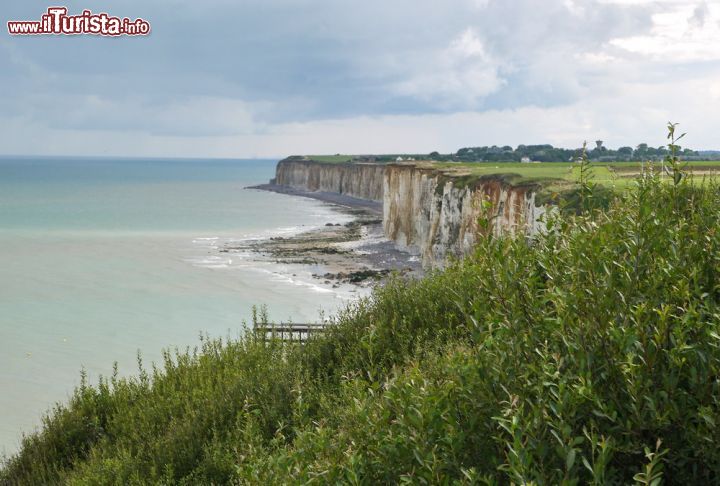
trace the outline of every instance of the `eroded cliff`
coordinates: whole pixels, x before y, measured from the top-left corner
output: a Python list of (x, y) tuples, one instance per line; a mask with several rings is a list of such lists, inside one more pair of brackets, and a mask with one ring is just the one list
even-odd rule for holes
[(300, 157), (290, 157), (279, 162), (276, 171), (275, 184), (309, 191), (332, 192), (359, 198), (382, 202), (383, 198), (384, 166), (379, 164), (359, 163), (326, 163), (310, 160)]
[[(459, 172), (443, 171), (424, 163), (383, 164), (361, 163), (323, 163), (298, 157), (282, 160), (277, 167), (275, 184), (310, 191), (331, 192), (383, 202), (383, 227), (386, 236), (402, 248), (419, 255), (425, 267), (442, 267), (449, 256), (461, 257), (469, 253), (483, 232), (491, 232), (496, 235), (521, 232), (530, 234), (535, 230), (538, 218), (545, 209), (535, 206), (536, 185), (514, 185), (498, 177), (469, 177)], [(483, 228), (481, 221), (487, 222)]]
[[(538, 218), (544, 209), (535, 207), (535, 185), (513, 185), (498, 177), (486, 177), (469, 180), (462, 176), (453, 176), (433, 169), (407, 165), (390, 165), (385, 168), (384, 189), (383, 223), (386, 236), (408, 250), (419, 254), (426, 268), (442, 266), (449, 256), (462, 257), (470, 252), (478, 238), (485, 232), (491, 232), (496, 235), (520, 232), (530, 234), (534, 231)], [(481, 221), (487, 221), (487, 227), (481, 227)]]

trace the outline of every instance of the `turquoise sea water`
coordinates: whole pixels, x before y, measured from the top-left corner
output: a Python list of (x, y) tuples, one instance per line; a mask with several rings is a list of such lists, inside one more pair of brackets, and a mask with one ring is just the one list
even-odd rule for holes
[(330, 222), (343, 222), (348, 218), (315, 200), (244, 189), (247, 185), (265, 182), (274, 175), (275, 161), (249, 160), (158, 160), (14, 158), (0, 158), (0, 452), (11, 453), (17, 449), (21, 432), (29, 432), (40, 423), (40, 415), (58, 400), (65, 400), (79, 380), (81, 367), (87, 370), (90, 381), (111, 373), (114, 362), (118, 362), (121, 374), (134, 374), (138, 349), (146, 363), (160, 358), (161, 348), (195, 346), (201, 332), (217, 337), (238, 336), (243, 319), (248, 320), (253, 304), (267, 304), (272, 319), (317, 320), (320, 310), (331, 312), (356, 295), (349, 289), (332, 289), (311, 279), (310, 269), (257, 261), (251, 254), (220, 253), (216, 250), (226, 242), (293, 233)]

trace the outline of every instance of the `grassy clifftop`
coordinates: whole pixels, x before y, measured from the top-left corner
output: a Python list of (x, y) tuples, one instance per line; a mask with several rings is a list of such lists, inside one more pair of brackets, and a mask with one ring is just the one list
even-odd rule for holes
[(40, 433), (27, 438), (20, 453), (7, 462), (0, 476), (1, 484), (181, 484), (394, 483), (404, 481), (416, 483), (554, 484), (709, 483), (720, 473), (720, 192), (715, 184), (664, 183), (656, 176), (641, 177), (605, 209), (594, 207), (591, 190), (584, 194), (584, 214), (560, 216), (548, 222), (548, 231), (529, 245), (524, 239), (483, 239), (473, 257), (418, 282), (395, 281), (343, 312), (328, 335), (301, 347), (243, 339), (235, 342), (206, 341), (199, 351), (166, 356), (166, 361), (130, 380), (113, 378), (79, 388), (70, 402), (50, 412)]
[[(531, 163), (509, 162), (442, 162), (419, 159), (405, 163), (438, 170), (448, 178), (461, 179), (466, 185), (485, 177), (500, 177), (513, 184), (537, 184), (540, 189), (540, 200), (546, 200), (551, 194), (572, 191), (577, 187), (576, 183), (579, 175), (579, 164), (575, 162), (553, 162)], [(594, 182), (608, 190), (624, 191), (633, 185), (634, 181), (643, 169), (640, 162), (591, 162)], [(720, 176), (720, 161), (692, 161), (687, 163), (686, 171), (696, 176), (694, 180), (698, 183), (704, 179), (714, 179)], [(305, 157), (309, 160), (325, 163), (348, 163), (367, 160), (367, 156), (339, 155), (315, 155)], [(654, 162), (650, 167), (661, 174), (663, 165), (659, 162)], [(391, 161), (381, 163), (393, 163), (394, 156), (384, 156)]]

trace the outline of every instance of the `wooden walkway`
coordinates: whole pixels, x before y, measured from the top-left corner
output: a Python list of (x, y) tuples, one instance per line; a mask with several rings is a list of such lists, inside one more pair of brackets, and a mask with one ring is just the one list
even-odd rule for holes
[(256, 337), (265, 341), (278, 340), (285, 342), (294, 342), (301, 343), (305, 341), (312, 335), (324, 332), (326, 324), (322, 323), (283, 323), (277, 324), (257, 323), (252, 327)]

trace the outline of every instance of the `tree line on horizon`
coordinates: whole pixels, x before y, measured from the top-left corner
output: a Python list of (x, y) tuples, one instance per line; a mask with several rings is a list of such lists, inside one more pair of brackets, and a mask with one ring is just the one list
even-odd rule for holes
[[(578, 160), (582, 153), (582, 147), (572, 149), (556, 147), (550, 144), (542, 144), (530, 145), (521, 144), (514, 148), (508, 145), (502, 146), (495, 145), (487, 146), (464, 147), (453, 153), (444, 154), (434, 151), (428, 154), (390, 154), (354, 157), (355, 160), (363, 160), (377, 162), (392, 162), (400, 159), (407, 160), (424, 160), (428, 159), (440, 162), (561, 162)], [(587, 156), (590, 161), (603, 162), (629, 162), (658, 161), (668, 156), (668, 150), (666, 146), (653, 147), (646, 143), (640, 143), (636, 147), (624, 146), (615, 149), (607, 148), (602, 140), (596, 140), (593, 148), (587, 148)], [(720, 160), (720, 151), (705, 150), (701, 151), (679, 147), (677, 155), (683, 161)]]
[[(478, 162), (523, 161), (546, 162), (569, 161), (576, 160), (582, 152), (582, 148), (571, 149), (555, 147), (549, 144), (531, 145), (520, 144), (515, 149), (510, 146), (485, 146), (460, 148), (456, 153), (444, 155), (434, 151), (428, 155), (434, 160), (445, 161)], [(640, 143), (636, 147), (624, 146), (617, 149), (611, 149), (605, 146), (602, 140), (596, 140), (594, 148), (587, 150), (587, 157), (593, 161), (636, 161), (659, 160), (668, 155), (668, 150), (666, 146), (653, 147), (645, 143)], [(686, 160), (699, 160), (704, 157), (700, 152), (685, 147), (679, 151), (680, 157)]]

